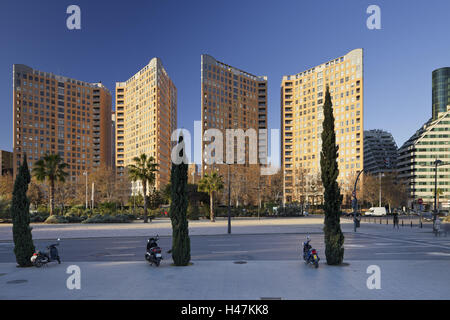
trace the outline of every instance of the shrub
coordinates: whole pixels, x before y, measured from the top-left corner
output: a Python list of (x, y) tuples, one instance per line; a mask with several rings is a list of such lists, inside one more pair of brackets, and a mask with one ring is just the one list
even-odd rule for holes
[(210, 212), (209, 205), (205, 204), (207, 205), (201, 205), (199, 208), (200, 217), (203, 217), (207, 219), (210, 219)]
[(68, 220), (63, 216), (52, 215), (47, 218), (44, 223), (49, 224), (55, 224), (68, 223)]
[(42, 213), (36, 212), (32, 212), (34, 213), (30, 213), (30, 222), (36, 223), (37, 222), (43, 222), (49, 217), (49, 213), (47, 212)]
[[(258, 207), (242, 207), (234, 208), (236, 207), (231, 207), (230, 214), (231, 212), (231, 217), (258, 217)], [(216, 216), (221, 217), (228, 217), (228, 207), (224, 206), (221, 206), (216, 208)], [(267, 209), (263, 208), (259, 209), (259, 216), (261, 217), (268, 216), (269, 214), (269, 210)]]
[(11, 220), (12, 218), (10, 209), (11, 205), (11, 202), (7, 200), (1, 199), (0, 200), (0, 220)]
[(198, 205), (194, 204), (194, 205), (189, 204), (187, 211), (187, 218), (190, 220), (199, 220), (200, 215), (201, 215)]
[(48, 207), (43, 205), (41, 205), (37, 208), (37, 212), (40, 213), (49, 213)]
[(132, 215), (123, 214), (111, 215), (107, 214), (103, 215), (97, 214), (81, 222), (84, 223), (129, 223), (133, 221), (134, 216)]
[(83, 207), (78, 206), (74, 206), (70, 208), (66, 214), (66, 215), (68, 214), (75, 215), (79, 216), (84, 215), (85, 212), (85, 208)]
[(79, 215), (72, 213), (67, 213), (64, 217), (67, 221), (69, 223), (79, 223), (87, 219), (88, 217), (85, 215)]

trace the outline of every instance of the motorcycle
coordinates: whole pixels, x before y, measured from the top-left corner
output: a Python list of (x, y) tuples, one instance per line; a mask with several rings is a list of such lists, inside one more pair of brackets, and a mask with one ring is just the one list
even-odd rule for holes
[(57, 261), (59, 265), (61, 262), (59, 255), (58, 249), (55, 247), (59, 246), (59, 243), (60, 239), (58, 239), (58, 243), (47, 246), (47, 251), (45, 252), (39, 251), (39, 250), (34, 253), (30, 260), (34, 266), (39, 268), (42, 266), (48, 264), (46, 263)]
[(160, 247), (158, 246), (157, 242), (159, 239), (158, 235), (155, 237), (149, 238), (147, 242), (147, 251), (145, 255), (145, 259), (150, 262), (151, 265), (154, 264), (158, 267), (159, 266), (162, 259), (162, 251)]
[(318, 268), (320, 259), (318, 255), (317, 250), (313, 248), (310, 244), (311, 239), (308, 235), (307, 237), (307, 241), (303, 243), (303, 258), (305, 262), (305, 263), (310, 264), (315, 266), (315, 268)]

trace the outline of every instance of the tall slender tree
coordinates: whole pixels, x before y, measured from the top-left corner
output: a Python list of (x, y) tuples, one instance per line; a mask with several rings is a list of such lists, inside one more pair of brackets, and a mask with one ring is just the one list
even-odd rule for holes
[(211, 222), (215, 222), (214, 209), (214, 197), (215, 193), (223, 189), (224, 185), (222, 177), (217, 172), (213, 172), (213, 173), (209, 175), (206, 173), (203, 178), (199, 181), (199, 183), (198, 187), (199, 191), (208, 193), (210, 196), (210, 218)]
[(31, 227), (29, 226), (30, 222), (29, 208), (30, 204), (27, 194), (28, 186), (31, 180), (31, 178), (27, 163), (26, 154), (15, 180), (12, 198), (11, 213), (13, 225), (13, 229), (14, 251), (18, 265), (22, 267), (32, 266), (30, 259), (33, 254), (35, 249), (32, 238)]
[(342, 263), (344, 255), (344, 236), (341, 230), (340, 223), (340, 213), (342, 198), (337, 180), (339, 173), (337, 160), (338, 154), (338, 147), (336, 144), (336, 138), (333, 111), (329, 87), (327, 86), (324, 104), (324, 114), (322, 138), (322, 147), (320, 163), (321, 167), (321, 177), (324, 190), (324, 203), (325, 221), (324, 225), (325, 243), (325, 253), (328, 265), (337, 265)]
[(55, 190), (55, 183), (60, 182), (64, 183), (66, 178), (69, 174), (64, 170), (69, 166), (63, 160), (59, 154), (45, 154), (42, 158), (35, 162), (32, 172), (38, 181), (48, 181), (49, 189), (50, 215), (53, 215), (54, 210)]
[[(188, 190), (187, 186), (188, 176), (188, 167), (183, 148), (179, 152), (180, 159), (185, 159), (179, 164), (172, 163), (171, 174), (171, 193), (170, 216), (172, 224), (173, 233), (172, 248), (172, 257), (175, 265), (180, 266), (184, 266), (188, 265), (191, 257), (190, 254), (190, 240), (189, 236), (187, 215), (188, 201)], [(181, 144), (183, 140), (183, 136), (180, 136), (178, 144)]]
[(144, 198), (144, 223), (148, 223), (148, 213), (149, 197), (147, 193), (147, 187), (153, 187), (156, 177), (155, 173), (158, 171), (158, 165), (155, 160), (152, 156), (148, 157), (144, 152), (138, 157), (133, 158), (134, 164), (128, 165), (128, 170), (129, 176), (132, 181), (140, 181), (142, 185)]

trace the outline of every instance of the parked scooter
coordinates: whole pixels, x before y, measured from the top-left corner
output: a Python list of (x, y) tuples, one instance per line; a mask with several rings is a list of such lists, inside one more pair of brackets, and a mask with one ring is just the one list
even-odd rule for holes
[(33, 265), (39, 268), (40, 266), (48, 264), (46, 263), (57, 261), (59, 265), (61, 262), (58, 251), (59, 250), (55, 247), (59, 246), (59, 243), (60, 239), (57, 239), (58, 243), (47, 246), (47, 251), (45, 252), (39, 251), (39, 250), (35, 252), (31, 258), (31, 261)]
[(317, 250), (313, 248), (310, 244), (311, 239), (308, 235), (307, 237), (307, 241), (303, 242), (303, 258), (305, 262), (305, 263), (310, 264), (315, 266), (315, 268), (318, 268), (320, 259), (318, 255)]
[(158, 235), (155, 237), (149, 238), (147, 244), (147, 251), (145, 255), (145, 259), (150, 262), (151, 265), (154, 264), (158, 267), (159, 266), (162, 259), (162, 251), (160, 247), (158, 246), (157, 241), (159, 240), (159, 236)]

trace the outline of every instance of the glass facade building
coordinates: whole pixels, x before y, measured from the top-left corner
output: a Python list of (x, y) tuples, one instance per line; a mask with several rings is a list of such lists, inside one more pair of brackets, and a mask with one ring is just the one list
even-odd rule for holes
[(438, 119), (438, 113), (447, 111), (447, 105), (450, 105), (450, 67), (447, 67), (434, 70), (432, 74), (432, 119)]

